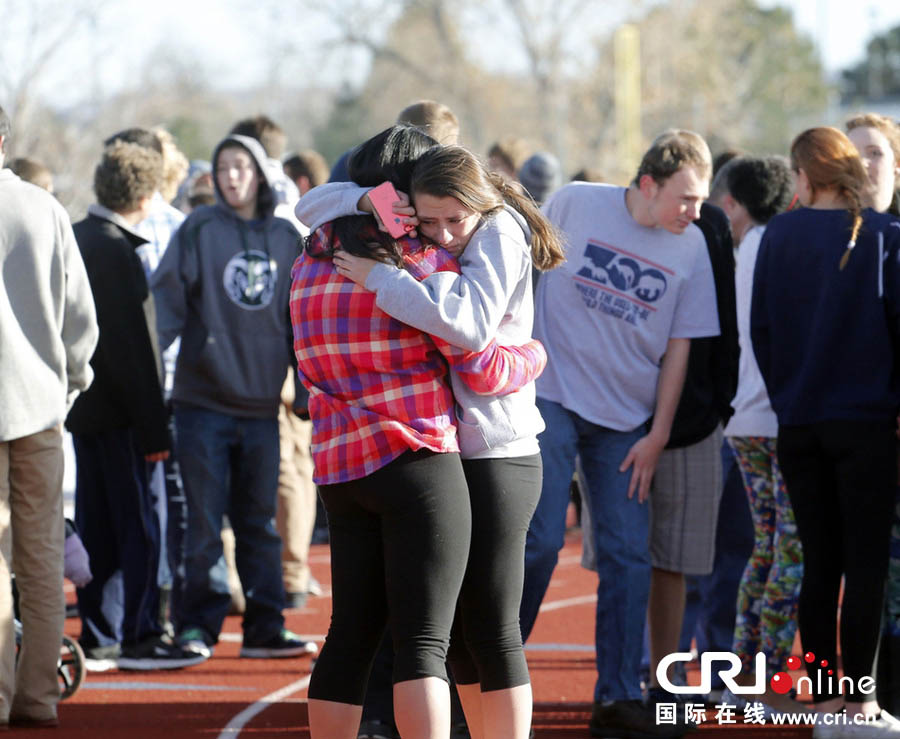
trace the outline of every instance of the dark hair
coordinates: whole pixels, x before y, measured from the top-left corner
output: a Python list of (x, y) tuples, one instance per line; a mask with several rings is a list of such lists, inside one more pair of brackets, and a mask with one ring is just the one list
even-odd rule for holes
[(790, 150), (791, 166), (794, 170), (804, 169), (814, 199), (818, 190), (833, 188), (846, 203), (852, 222), (850, 239), (845, 256), (841, 259), (841, 269), (855, 244), (862, 221), (862, 212), (869, 182), (867, 173), (856, 148), (844, 133), (834, 127), (818, 127), (806, 130), (795, 138)]
[(328, 181), (329, 173), (329, 168), (325, 159), (319, 152), (311, 149), (304, 149), (292, 155), (283, 162), (283, 170), (294, 182), (302, 176), (308, 177), (310, 186), (315, 187)]
[(118, 141), (136, 144), (153, 150), (162, 155), (163, 151), (162, 141), (156, 133), (145, 128), (137, 127), (131, 127), (118, 132), (109, 137), (103, 142), (105, 147), (110, 146)]
[(539, 270), (546, 270), (556, 267), (566, 259), (560, 235), (544, 216), (531, 198), (523, 193), (520, 187), (501, 174), (488, 171), (476, 156), (461, 146), (435, 148), (423, 155), (416, 165), (411, 185), (412, 198), (422, 194), (438, 197), (453, 197), (469, 210), (486, 217), (498, 212), (507, 204), (520, 213), (528, 225), (531, 232), (531, 250), (533, 263)]
[(9, 116), (0, 105), (0, 137), (7, 138), (11, 132), (11, 122)]
[(786, 210), (792, 197), (793, 183), (789, 165), (783, 157), (774, 156), (766, 157), (748, 157), (732, 158), (727, 170), (727, 190), (734, 199), (746, 209), (751, 219), (758, 224), (766, 224), (773, 216)]
[[(438, 146), (437, 141), (416, 127), (404, 124), (397, 124), (383, 131), (355, 148), (348, 161), (348, 172), (353, 182), (364, 187), (373, 187), (389, 180), (397, 189), (408, 192), (413, 169), (417, 160), (428, 151)], [(373, 219), (369, 216), (346, 216), (333, 221), (333, 235), (343, 250), (355, 255), (401, 266), (401, 246), (388, 234), (373, 227)]]
[(268, 156), (279, 160), (283, 154), (286, 143), (286, 135), (281, 127), (266, 115), (261, 114), (254, 117), (239, 120), (228, 133), (248, 136), (259, 141)]
[(8, 165), (12, 172), (25, 181), (31, 183), (48, 190), (52, 190), (52, 172), (42, 163), (30, 158), (21, 157), (12, 160)]
[(712, 165), (712, 178), (714, 179), (721, 169), (725, 165), (732, 160), (743, 155), (741, 151), (737, 149), (729, 148), (720, 152), (713, 158)]

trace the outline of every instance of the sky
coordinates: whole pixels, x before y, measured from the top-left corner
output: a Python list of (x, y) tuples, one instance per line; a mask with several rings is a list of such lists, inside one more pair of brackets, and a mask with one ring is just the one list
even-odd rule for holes
[[(834, 72), (857, 63), (864, 58), (866, 45), (869, 39), (900, 24), (900, 2), (895, 0), (798, 0), (758, 0), (762, 7), (781, 5), (793, 10), (795, 22), (798, 28), (812, 38), (820, 49), (826, 70)], [(702, 0), (707, 3), (716, 0)]]
[[(296, 25), (296, 15), (288, 11), (284, 19), (254, 11), (253, 0), (152, 0), (119, 0), (108, 7), (94, 37), (94, 47), (74, 53), (86, 62), (89, 56), (98, 60), (87, 72), (75, 72), (64, 65), (47, 75), (41, 88), (65, 107), (67, 93), (76, 101), (80, 88), (71, 78), (73, 74), (88, 74), (98, 93), (113, 93), (139, 74), (147, 52), (168, 40), (174, 47), (191, 49), (198, 66), (207, 70), (214, 82), (232, 87), (248, 86), (265, 79), (267, 58), (256, 41), (270, 37), (283, 39), (316, 36), (316, 27), (292, 28), (286, 21)], [(834, 73), (864, 58), (866, 44), (871, 37), (900, 24), (900, 0), (774, 0), (757, 0), (764, 8), (779, 4), (792, 9), (798, 29), (812, 38), (821, 51), (826, 72)], [(341, 68), (351, 83), (365, 79), (366, 65), (349, 59)], [(101, 63), (111, 57), (97, 48), (96, 38), (103, 40), (116, 39), (116, 64)], [(507, 67), (515, 57), (498, 53), (500, 64)], [(511, 29), (480, 30), (482, 34), (513, 33)], [(133, 52), (125, 59), (120, 58), (122, 47)], [(482, 49), (501, 46), (495, 44), (480, 45)], [(610, 14), (610, 24), (621, 19)], [(340, 80), (325, 80), (325, 84), (337, 84)], [(606, 0), (594, 0), (599, 6)], [(347, 75), (347, 68), (356, 71)], [(719, 0), (699, 0), (712, 3)]]
[[(900, 1), (892, 0), (757, 0), (762, 7), (781, 5), (793, 9), (796, 25), (814, 40), (823, 52), (823, 60), (827, 70), (833, 72), (857, 62), (864, 56), (866, 43), (871, 37), (900, 24)], [(128, 15), (145, 36), (151, 36), (150, 29), (155, 28), (161, 33), (178, 26), (184, 30), (178, 35), (201, 48), (215, 40), (219, 48), (210, 48), (210, 54), (220, 59), (218, 66), (229, 66), (233, 61), (233, 51), (243, 45), (247, 32), (245, 11), (229, 10), (227, 5), (218, 0), (155, 0), (151, 3), (141, 0), (126, 0), (118, 6), (128, 8)], [(701, 0), (701, 2), (714, 2), (718, 0)], [(200, 32), (204, 28), (213, 33)]]

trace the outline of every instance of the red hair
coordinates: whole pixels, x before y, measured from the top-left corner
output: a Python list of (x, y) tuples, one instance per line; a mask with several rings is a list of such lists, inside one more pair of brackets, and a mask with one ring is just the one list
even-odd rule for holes
[(809, 129), (797, 136), (791, 146), (791, 165), (794, 170), (803, 170), (808, 180), (813, 198), (818, 190), (834, 190), (845, 201), (853, 222), (848, 250), (853, 249), (862, 221), (862, 211), (869, 180), (864, 166), (856, 148), (844, 133), (834, 127), (818, 127)]

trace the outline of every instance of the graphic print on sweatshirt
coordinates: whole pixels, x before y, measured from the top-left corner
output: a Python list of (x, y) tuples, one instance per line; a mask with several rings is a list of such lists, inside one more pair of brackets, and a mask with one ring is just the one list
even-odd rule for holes
[(268, 306), (273, 298), (277, 281), (277, 263), (266, 253), (255, 250), (250, 250), (235, 255), (226, 265), (223, 276), (223, 283), (227, 295), (237, 305), (246, 310), (259, 310)]
[(582, 264), (573, 277), (575, 285), (587, 307), (635, 325), (640, 321), (646, 321), (657, 309), (653, 306), (666, 292), (670, 278), (676, 275), (672, 270), (647, 260), (628, 251), (600, 241), (588, 240), (583, 256)]

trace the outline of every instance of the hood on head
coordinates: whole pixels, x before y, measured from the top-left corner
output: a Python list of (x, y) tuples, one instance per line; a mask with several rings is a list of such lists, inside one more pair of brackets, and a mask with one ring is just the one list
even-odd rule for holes
[(237, 144), (249, 152), (256, 164), (259, 177), (259, 183), (257, 195), (257, 210), (260, 218), (268, 217), (273, 214), (276, 203), (267, 163), (268, 158), (261, 144), (254, 138), (242, 135), (233, 134), (224, 138), (216, 147), (213, 153), (211, 161), (216, 202), (230, 211), (231, 209), (227, 204), (221, 192), (215, 172), (218, 159), (223, 148)]

